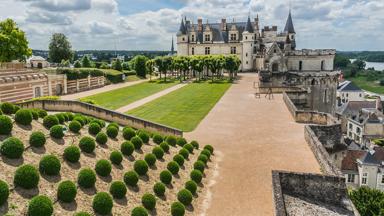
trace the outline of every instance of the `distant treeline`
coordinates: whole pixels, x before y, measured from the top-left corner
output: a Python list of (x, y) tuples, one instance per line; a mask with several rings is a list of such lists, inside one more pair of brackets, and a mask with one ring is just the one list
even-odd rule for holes
[(341, 52), (343, 51), (338, 51), (338, 54), (346, 57), (350, 59), (358, 59), (369, 62), (384, 62), (384, 51), (349, 51)]

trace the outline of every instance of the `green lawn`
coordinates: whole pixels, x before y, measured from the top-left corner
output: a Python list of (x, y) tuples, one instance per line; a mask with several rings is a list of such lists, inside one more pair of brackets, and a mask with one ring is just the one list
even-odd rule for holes
[(151, 82), (146, 82), (114, 90), (86, 97), (86, 99), (90, 99), (95, 101), (98, 105), (113, 110), (124, 106), (141, 99), (168, 88), (177, 84), (179, 82), (168, 82), (166, 83), (158, 81), (153, 81)]
[(352, 78), (348, 78), (346, 79), (350, 80), (356, 85), (362, 89), (363, 89), (367, 91), (374, 92), (372, 93), (384, 94), (384, 86), (380, 86), (379, 81), (367, 81), (365, 76), (359, 76), (357, 77)]
[(142, 106), (127, 112), (128, 114), (152, 121), (180, 129), (187, 132), (192, 131), (209, 112), (224, 94), (231, 84), (227, 82), (219, 83), (211, 83), (206, 82), (202, 83), (193, 83), (146, 104)]

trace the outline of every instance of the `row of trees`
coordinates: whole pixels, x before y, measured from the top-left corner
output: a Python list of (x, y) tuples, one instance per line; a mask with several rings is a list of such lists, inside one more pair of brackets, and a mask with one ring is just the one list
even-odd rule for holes
[(358, 75), (358, 73), (365, 70), (366, 64), (364, 61), (357, 59), (355, 61), (351, 62), (349, 58), (343, 55), (341, 55), (337, 54), (335, 58), (334, 63), (335, 68), (340, 69), (343, 71), (344, 75), (344, 77), (348, 78), (349, 77), (354, 77)]

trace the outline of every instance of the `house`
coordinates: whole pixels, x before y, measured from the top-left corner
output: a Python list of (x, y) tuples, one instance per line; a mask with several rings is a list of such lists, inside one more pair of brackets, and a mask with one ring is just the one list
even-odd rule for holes
[(349, 102), (350, 101), (363, 101), (365, 100), (364, 95), (365, 97), (364, 91), (363, 91), (358, 87), (355, 85), (350, 81), (344, 81), (339, 84), (337, 90), (337, 106), (341, 106), (344, 104)]
[(33, 56), (28, 59), (27, 60), (27, 66), (31, 68), (40, 68), (38, 69), (49, 67), (50, 65), (48, 61), (42, 57), (40, 56)]

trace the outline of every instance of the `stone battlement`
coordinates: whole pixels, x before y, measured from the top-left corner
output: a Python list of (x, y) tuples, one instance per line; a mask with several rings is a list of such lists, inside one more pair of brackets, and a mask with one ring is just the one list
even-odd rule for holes
[(304, 49), (300, 50), (294, 50), (287, 53), (288, 56), (319, 56), (330, 55), (334, 55), (336, 54), (336, 50), (334, 49)]

